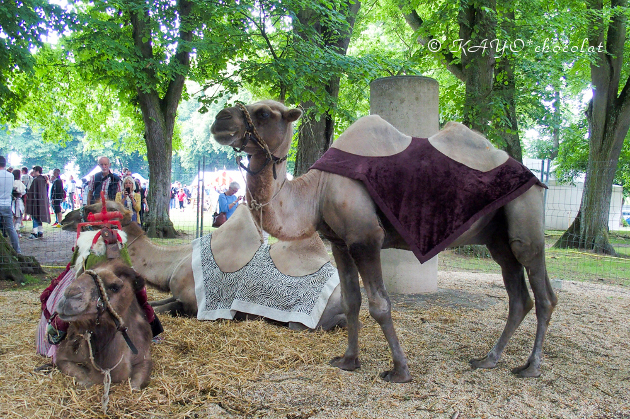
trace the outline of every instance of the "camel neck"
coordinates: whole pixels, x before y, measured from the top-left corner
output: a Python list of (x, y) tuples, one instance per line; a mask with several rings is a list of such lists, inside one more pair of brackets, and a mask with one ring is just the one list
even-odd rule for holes
[(167, 246), (167, 247), (154, 244), (145, 234), (143, 230), (138, 226), (129, 225), (122, 228), (127, 234), (127, 249), (134, 269), (140, 274), (145, 277), (148, 283), (162, 290), (168, 291), (170, 288), (169, 284), (172, 277), (183, 264), (185, 259), (192, 253), (192, 245)]
[[(315, 173), (310, 172), (291, 181), (286, 178), (286, 161), (276, 165), (276, 178), (274, 178), (272, 165), (267, 166), (257, 175), (247, 175), (247, 198), (252, 215), (256, 223), (260, 224), (262, 217), (262, 226), (264, 230), (278, 239), (287, 241), (301, 239), (311, 235), (315, 232), (318, 221), (318, 208), (319, 202), (316, 198), (316, 192), (319, 179)], [(262, 162), (256, 161), (256, 157), (252, 157), (252, 163), (255, 167)]]

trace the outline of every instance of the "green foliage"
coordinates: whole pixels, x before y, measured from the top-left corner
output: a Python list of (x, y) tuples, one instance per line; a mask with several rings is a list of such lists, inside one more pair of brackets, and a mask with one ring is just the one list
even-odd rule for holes
[[(232, 149), (221, 146), (213, 140), (210, 129), (216, 114), (230, 102), (237, 100), (246, 103), (251, 102), (251, 96), (245, 93), (234, 96), (224, 96), (216, 99), (216, 103), (200, 104), (194, 97), (180, 104), (178, 115), (178, 122), (181, 128), (182, 146), (177, 154), (181, 168), (185, 172), (197, 171), (198, 163), (205, 156), (207, 170), (224, 169), (232, 170), (238, 168), (235, 159), (235, 153)], [(204, 114), (198, 111), (204, 107)]]
[(35, 64), (31, 51), (43, 45), (43, 38), (51, 30), (62, 31), (66, 26), (67, 15), (59, 6), (50, 4), (43, 0), (24, 0), (20, 1), (4, 1), (0, 3), (0, 123), (13, 122), (17, 116), (16, 110), (20, 107), (29, 89), (28, 77), (32, 71)]
[(77, 72), (76, 65), (68, 61), (63, 50), (59, 48), (44, 47), (35, 54), (36, 63), (35, 75), (32, 79), (28, 99), (20, 112), (20, 121), (27, 122), (33, 126), (38, 126), (42, 131), (42, 139), (47, 142), (58, 142), (62, 145), (71, 140), (73, 131), (80, 130), (86, 134), (86, 146), (93, 149), (106, 148), (140, 152), (144, 153), (146, 149), (142, 137), (144, 129), (139, 112), (128, 102), (121, 102), (117, 91), (104, 84), (92, 85)]

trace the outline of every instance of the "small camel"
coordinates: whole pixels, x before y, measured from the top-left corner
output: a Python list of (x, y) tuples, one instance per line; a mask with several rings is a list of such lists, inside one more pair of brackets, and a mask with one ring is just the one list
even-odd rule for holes
[[(175, 246), (160, 246), (153, 243), (136, 223), (131, 221), (127, 211), (118, 203), (107, 200), (108, 211), (119, 211), (125, 215), (121, 223), (127, 236), (127, 247), (134, 269), (146, 278), (147, 283), (161, 290), (173, 294), (169, 298), (151, 303), (157, 313), (166, 313), (192, 316), (196, 316), (198, 309), (192, 263), (193, 248), (191, 244)], [(249, 262), (262, 243), (262, 236), (247, 209), (241, 205), (225, 224), (213, 232), (211, 246), (215, 261), (222, 272), (236, 272)], [(287, 275), (298, 277), (316, 272), (330, 259), (323, 243), (316, 233), (299, 241), (277, 242), (271, 246), (270, 255), (278, 270)], [(347, 325), (342, 305), (340, 286), (337, 286), (332, 293), (316, 327), (327, 330)], [(76, 230), (77, 224), (91, 212), (100, 212), (101, 204), (97, 203), (67, 214), (62, 222), (63, 230)], [(300, 324), (290, 322), (288, 327), (299, 330), (305, 328)]]
[(81, 386), (89, 386), (104, 382), (105, 373), (111, 374), (111, 382), (122, 382), (129, 379), (132, 389), (141, 389), (148, 385), (152, 368), (150, 346), (152, 335), (151, 328), (136, 298), (136, 292), (144, 287), (144, 278), (118, 259), (113, 259), (101, 263), (77, 277), (66, 289), (62, 298), (57, 306), (57, 312), (60, 319), (70, 323), (66, 337), (58, 346), (55, 363), (63, 373), (75, 377)]
[[(374, 201), (364, 183), (338, 174), (313, 169), (290, 182), (286, 177), (286, 156), (289, 150), (293, 133), (292, 123), (301, 117), (302, 112), (271, 100), (246, 105), (239, 105), (219, 111), (211, 128), (215, 141), (250, 154), (247, 179), (247, 200), (256, 219), (262, 219), (263, 229), (281, 240), (297, 240), (319, 231), (331, 241), (340, 277), (347, 318), (348, 344), (345, 354), (332, 360), (331, 364), (345, 370), (354, 370), (360, 367), (358, 338), (361, 297), (358, 274), (362, 279), (369, 302), (369, 313), (380, 325), (392, 352), (393, 369), (380, 375), (385, 381), (406, 382), (411, 380), (406, 358), (393, 326), (390, 300), (383, 284), (380, 257), (381, 248), (394, 247), (410, 250), (410, 246)], [(543, 341), (550, 318), (557, 301), (546, 272), (544, 247), (542, 186), (532, 186), (518, 197), (478, 219), (450, 245), (485, 244), (502, 269), (504, 281), (509, 298), (509, 315), (504, 331), (495, 345), (485, 357), (469, 361), (473, 368), (495, 368), (506, 344), (525, 316), (534, 305), (527, 289), (523, 268), (527, 270), (535, 299), (537, 329), (533, 350), (526, 363), (512, 371), (522, 377), (535, 377), (540, 375)], [(464, 165), (482, 174), (503, 166), (508, 160), (507, 154), (493, 147), (489, 141), (460, 124), (450, 122), (446, 128), (428, 139), (434, 154), (445, 156), (457, 165)], [(412, 138), (400, 132), (381, 118), (373, 115), (359, 119), (334, 142), (332, 147), (349, 154), (371, 157), (405, 155), (404, 151), (413, 144)], [(400, 194), (416, 194), (401, 184)], [(411, 161), (421, 161), (423, 156), (411, 156)]]

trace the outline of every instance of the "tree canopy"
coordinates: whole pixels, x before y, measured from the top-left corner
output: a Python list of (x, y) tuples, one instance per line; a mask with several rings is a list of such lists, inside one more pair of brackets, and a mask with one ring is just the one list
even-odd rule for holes
[[(165, 205), (153, 205), (158, 230), (168, 223), (166, 191), (173, 155), (179, 168), (194, 168), (198, 158), (205, 155), (214, 166), (232, 158), (234, 152), (217, 147), (207, 132), (213, 115), (226, 104), (269, 97), (309, 110), (304, 121), (314, 124), (324, 121), (315, 153), (322, 153), (328, 141), (369, 109), (369, 82), (380, 76), (415, 74), (437, 78), (440, 84), (440, 121), (459, 120), (486, 134), (490, 140), (519, 159), (524, 151), (533, 157), (556, 159), (560, 180), (592, 171), (593, 139), (603, 112), (617, 131), (619, 157), (607, 159), (616, 173), (611, 179), (625, 184), (627, 161), (627, 107), (630, 46), (625, 37), (628, 9), (626, 0), (599, 1), (543, 0), (375, 1), (312, 0), (221, 2), (190, 0), (146, 2), (137, 0), (70, 1), (66, 9), (33, 0), (0, 6), (0, 40), (5, 46), (1, 57), (0, 122), (24, 121), (47, 142), (74, 144), (76, 131), (86, 133), (81, 141), (95, 148), (110, 147), (145, 155), (154, 187), (150, 198)], [(300, 142), (305, 146), (304, 131), (299, 131), (289, 158), (295, 161)], [(51, 29), (59, 31), (59, 41), (48, 43), (43, 36)], [(594, 92), (590, 108), (580, 100), (589, 88)], [(597, 105), (605, 90), (609, 90), (605, 102), (616, 106)], [(602, 77), (606, 72), (614, 75), (607, 83)]]

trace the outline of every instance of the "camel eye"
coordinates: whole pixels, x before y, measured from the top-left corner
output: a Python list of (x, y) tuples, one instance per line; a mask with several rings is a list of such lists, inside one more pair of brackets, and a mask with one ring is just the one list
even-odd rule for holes
[(121, 286), (117, 284), (112, 284), (110, 285), (109, 285), (108, 289), (114, 293), (120, 292)]
[(258, 113), (258, 118), (262, 120), (268, 119), (270, 117), (270, 113), (265, 110), (260, 110)]

